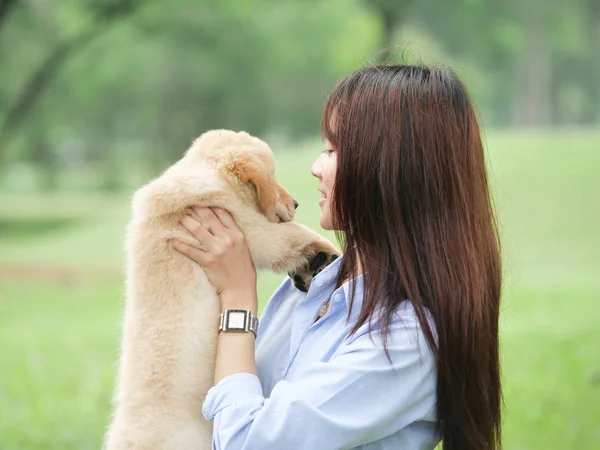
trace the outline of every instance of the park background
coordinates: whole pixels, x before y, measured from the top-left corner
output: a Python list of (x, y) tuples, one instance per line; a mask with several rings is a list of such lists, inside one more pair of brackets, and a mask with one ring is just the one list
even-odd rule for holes
[[(320, 114), (325, 98), (338, 79), (358, 67), (404, 55), (453, 67), (468, 85), (480, 113), (503, 244), (505, 277), (501, 324), (504, 395), (504, 440), (506, 449), (567, 449), (592, 450), (600, 448), (600, 91), (600, 0), (73, 0), (1, 0), (0, 11), (0, 450), (98, 449), (109, 417), (122, 309), (124, 228), (128, 220), (131, 192), (179, 158), (194, 138), (209, 128), (244, 129), (265, 139), (275, 151), (278, 178), (300, 202), (297, 220), (319, 230), (316, 182), (308, 170), (323, 145), (319, 137)], [(259, 291), (263, 305), (282, 277), (261, 273)]]

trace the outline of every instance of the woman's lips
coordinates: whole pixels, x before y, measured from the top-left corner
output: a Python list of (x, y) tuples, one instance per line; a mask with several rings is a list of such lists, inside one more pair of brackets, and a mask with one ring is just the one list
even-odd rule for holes
[(319, 189), (317, 190), (321, 193), (322, 197), (319, 201), (319, 206), (322, 206), (326, 200), (327, 196), (326, 197), (326, 193)]

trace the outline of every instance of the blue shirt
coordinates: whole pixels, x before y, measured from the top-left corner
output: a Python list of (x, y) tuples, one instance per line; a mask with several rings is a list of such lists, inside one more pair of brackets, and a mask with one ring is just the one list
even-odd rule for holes
[[(384, 351), (380, 333), (376, 328), (368, 335), (368, 321), (349, 339), (348, 334), (361, 309), (363, 294), (362, 276), (356, 279), (356, 292), (349, 323), (348, 315), (351, 284), (347, 283), (335, 290), (336, 280), (342, 258), (338, 258), (315, 278), (307, 294), (302, 292), (286, 279), (267, 304), (261, 317), (256, 344), (256, 362), (259, 376), (243, 373), (229, 375), (208, 391), (203, 407), (204, 417), (214, 420), (213, 449), (236, 450), (267, 450), (271, 449), (332, 450), (360, 448), (365, 450), (404, 449), (434, 449), (441, 439), (435, 428), (436, 376), (435, 363), (410, 302), (403, 301), (392, 321), (387, 342), (391, 364)], [(315, 323), (316, 316), (323, 303), (332, 297), (328, 313)]]

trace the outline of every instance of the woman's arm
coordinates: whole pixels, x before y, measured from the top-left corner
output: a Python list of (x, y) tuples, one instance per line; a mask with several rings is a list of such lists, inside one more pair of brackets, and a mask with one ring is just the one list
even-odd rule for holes
[[(195, 237), (202, 242), (207, 251), (203, 251), (179, 241), (173, 243), (174, 248), (201, 265), (220, 296), (221, 310), (232, 309), (250, 310), (253, 314), (257, 315), (256, 271), (243, 235), (230, 214), (223, 209), (195, 208), (196, 217), (184, 216), (181, 221), (182, 225)], [(255, 336), (251, 333), (231, 333), (221, 332), (218, 338), (214, 381), (215, 385), (224, 378), (232, 374), (243, 373), (257, 374), (254, 347)]]
[[(230, 375), (238, 373), (249, 373), (257, 376), (257, 371), (255, 359), (255, 337), (253, 333), (234, 333), (220, 332), (218, 337), (214, 381), (215, 384), (219, 383), (222, 379)], [(239, 295), (232, 293), (225, 293), (221, 295), (222, 304), (227, 304), (232, 306), (222, 309), (239, 309), (250, 310), (253, 314), (257, 315), (257, 306), (256, 293), (248, 293), (239, 293)]]
[(359, 335), (344, 343), (331, 360), (312, 364), (301, 368), (301, 373), (295, 372), (293, 379), (284, 379), (275, 385), (269, 398), (264, 397), (260, 382), (256, 376), (244, 373), (227, 377), (209, 391), (203, 406), (203, 413), (207, 419), (214, 419), (213, 448), (226, 450), (255, 449), (349, 449), (385, 438), (415, 422), (428, 421), (431, 427), (435, 418), (435, 374), (433, 358), (421, 333), (415, 317), (405, 317), (392, 325), (388, 348), (392, 362), (388, 361), (377, 333), (371, 337), (364, 327)]

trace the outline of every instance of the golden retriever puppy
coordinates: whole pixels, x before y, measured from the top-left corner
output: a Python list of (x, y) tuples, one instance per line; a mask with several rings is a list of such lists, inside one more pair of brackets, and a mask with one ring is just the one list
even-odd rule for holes
[(107, 450), (202, 450), (211, 448), (212, 423), (203, 418), (201, 407), (206, 394), (213, 383), (214, 362), (220, 306), (218, 296), (200, 266), (173, 250), (171, 244), (174, 237), (193, 245), (199, 245), (177, 221), (194, 205), (222, 207), (229, 210), (244, 233), (256, 267), (291, 273), (298, 288), (306, 290), (313, 276), (340, 254), (331, 243), (307, 227), (293, 223), (296, 201), (275, 180), (272, 150), (264, 142), (243, 132), (216, 130), (201, 135), (192, 145), (183, 158), (134, 194), (132, 204), (133, 216), (129, 225), (126, 244), (127, 264), (125, 310), (119, 371), (114, 414), (103, 444)]

